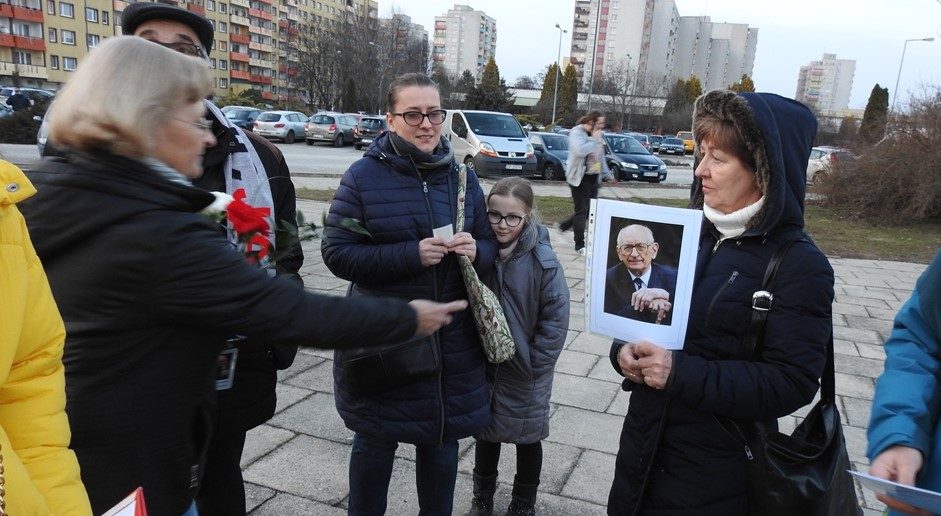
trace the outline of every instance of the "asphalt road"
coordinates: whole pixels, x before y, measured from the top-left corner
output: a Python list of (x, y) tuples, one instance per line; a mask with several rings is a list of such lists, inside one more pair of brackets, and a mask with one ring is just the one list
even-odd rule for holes
[[(310, 147), (301, 141), (290, 145), (274, 142), (283, 153), (292, 173), (298, 175), (323, 176), (329, 177), (342, 175), (351, 163), (363, 156), (363, 151), (357, 151), (351, 146), (335, 148), (328, 144), (318, 143)], [(692, 157), (671, 157), (666, 158), (668, 165), (667, 180), (658, 187), (688, 187), (692, 181)], [(0, 144), (0, 155), (4, 159), (24, 168), (30, 168), (39, 158), (36, 145)], [(631, 187), (648, 188), (648, 184), (639, 182), (630, 182)]]

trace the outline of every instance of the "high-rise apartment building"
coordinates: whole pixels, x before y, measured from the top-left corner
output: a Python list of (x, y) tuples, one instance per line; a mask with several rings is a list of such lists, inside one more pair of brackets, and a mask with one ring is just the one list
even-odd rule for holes
[(848, 108), (854, 77), (856, 60), (837, 59), (835, 54), (824, 53), (821, 60), (811, 62), (800, 68), (795, 99), (807, 105), (822, 115), (828, 115), (841, 112)]
[(477, 78), (482, 72), (487, 61), (494, 56), (497, 36), (496, 21), (481, 11), (477, 11), (466, 5), (456, 5), (446, 14), (435, 18), (432, 58), (433, 62), (441, 64), (448, 73), (457, 78), (467, 69)]
[(726, 87), (739, 79), (743, 73), (751, 75), (757, 41), (757, 30), (741, 24), (711, 23), (708, 17), (680, 17), (674, 0), (576, 0), (572, 32), (571, 61), (585, 86), (591, 81), (591, 63), (594, 62), (594, 76), (596, 80), (614, 71), (627, 70), (640, 81), (633, 84), (670, 84), (677, 78), (686, 78), (695, 73), (703, 83), (704, 89)]
[(428, 33), (422, 24), (413, 23), (411, 17), (400, 13), (396, 13), (390, 18), (380, 20), (381, 25), (387, 29), (391, 29), (392, 44), (394, 53), (403, 53), (408, 51), (412, 47), (416, 46), (427, 45), (428, 39)]
[[(215, 75), (215, 94), (221, 96), (251, 88), (257, 90), (268, 100), (286, 100), (295, 95), (290, 86), (297, 69), (298, 53), (291, 48), (292, 41), (304, 27), (361, 17), (378, 24), (378, 2), (373, 0), (184, 0), (176, 4), (210, 20), (215, 29), (214, 45), (208, 56)], [(0, 0), (0, 84), (11, 84), (17, 74), (23, 86), (57, 89), (66, 82), (83, 57), (103, 39), (121, 34), (120, 17), (128, 2), (120, 0)]]

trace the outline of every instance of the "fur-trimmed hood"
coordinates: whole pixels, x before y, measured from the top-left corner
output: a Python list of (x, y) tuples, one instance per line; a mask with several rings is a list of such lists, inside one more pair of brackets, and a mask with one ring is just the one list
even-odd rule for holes
[[(743, 236), (766, 234), (773, 230), (802, 228), (804, 223), (804, 204), (807, 163), (817, 127), (816, 119), (808, 108), (797, 101), (769, 93), (735, 93), (723, 90), (713, 90), (699, 97), (694, 104), (694, 120), (702, 115), (712, 115), (731, 122), (737, 127), (754, 159), (758, 183), (765, 198), (764, 208), (751, 219)], [(691, 187), (690, 208), (702, 208), (703, 202), (701, 180), (695, 176)], [(697, 145), (694, 160), (694, 171), (701, 158)]]

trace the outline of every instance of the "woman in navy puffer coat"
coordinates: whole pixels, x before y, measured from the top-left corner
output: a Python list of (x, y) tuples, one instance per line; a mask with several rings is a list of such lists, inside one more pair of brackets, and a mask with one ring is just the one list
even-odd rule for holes
[[(406, 74), (390, 85), (388, 122), (391, 131), (380, 136), (343, 176), (328, 215), (322, 250), (325, 265), (337, 276), (352, 281), (354, 291), (378, 295), (445, 300), (468, 298), (456, 254), (468, 255), (476, 266), (492, 267), (497, 254), (496, 239), (487, 220), (484, 196), (475, 174), (468, 173), (464, 228), (450, 243), (433, 236), (433, 229), (453, 225), (457, 206), (457, 170), (448, 140), (440, 138), (443, 117), (437, 87), (424, 75)], [(442, 362), (439, 374), (374, 395), (356, 395), (351, 392), (341, 353), (334, 362), (335, 397), (337, 408), (347, 427), (355, 432), (350, 467), (349, 514), (383, 514), (396, 446), (400, 442), (416, 444), (416, 480), (421, 514), (450, 515), (457, 467), (457, 440), (474, 434), (490, 423), (489, 395), (485, 375), (485, 360), (471, 312), (456, 313), (452, 322), (439, 331), (435, 346)], [(351, 230), (349, 220), (355, 220), (366, 232)]]
[(742, 342), (752, 314), (752, 294), (760, 289), (768, 263), (781, 243), (802, 236), (806, 164), (817, 125), (813, 115), (804, 105), (772, 94), (712, 91), (697, 99), (694, 110), (694, 129), (697, 142), (695, 178), (692, 186), (691, 207), (703, 209), (706, 218), (699, 248), (687, 331), (683, 350), (670, 352), (650, 342), (614, 343), (611, 352), (612, 365), (625, 376), (624, 389), (633, 391), (623, 428), (608, 508), (609, 515), (741, 515), (749, 513), (747, 459), (743, 443), (722, 429), (717, 419), (761, 420), (774, 429), (777, 419), (809, 403), (817, 390), (832, 329), (833, 272), (825, 256), (809, 241), (797, 241), (786, 254), (777, 273), (772, 307), (768, 313), (760, 362), (752, 361)]

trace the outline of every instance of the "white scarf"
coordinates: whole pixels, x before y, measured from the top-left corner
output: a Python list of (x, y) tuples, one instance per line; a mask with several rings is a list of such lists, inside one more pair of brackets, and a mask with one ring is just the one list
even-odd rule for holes
[(765, 200), (763, 195), (759, 200), (752, 204), (731, 213), (725, 214), (704, 204), (703, 209), (704, 216), (713, 224), (722, 236), (722, 240), (729, 238), (734, 238), (744, 233), (751, 218), (761, 210)]
[[(229, 153), (224, 164), (224, 170), (226, 193), (232, 195), (235, 190), (242, 188), (247, 192), (245, 202), (254, 207), (267, 207), (270, 211), (269, 221), (270, 232), (269, 237), (271, 251), (275, 246), (275, 235), (276, 231), (273, 199), (268, 177), (261, 160), (249, 138), (242, 129), (234, 125), (212, 102), (206, 101), (206, 107), (221, 124), (235, 130), (236, 139), (247, 150)], [(238, 236), (230, 229), (228, 233), (229, 240), (236, 246), (240, 245), (238, 241)], [(270, 266), (270, 258), (267, 257), (260, 262), (261, 267)], [(274, 275), (274, 268), (268, 268), (269, 274)]]

